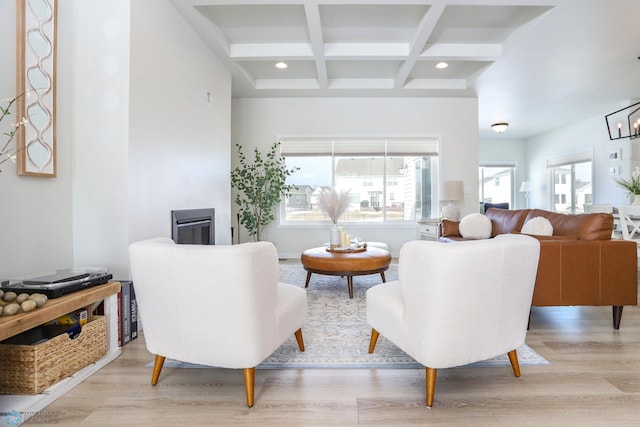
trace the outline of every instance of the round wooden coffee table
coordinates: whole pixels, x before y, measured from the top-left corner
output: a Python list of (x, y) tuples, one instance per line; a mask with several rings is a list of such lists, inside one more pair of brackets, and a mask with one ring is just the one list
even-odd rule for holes
[(384, 273), (389, 267), (391, 257), (389, 251), (374, 247), (368, 247), (365, 251), (351, 252), (329, 252), (326, 247), (318, 247), (310, 249), (304, 251), (301, 256), (301, 261), (303, 266), (307, 273), (305, 288), (308, 287), (312, 273), (347, 277), (349, 297), (353, 299), (353, 276), (375, 274), (380, 273), (383, 282), (386, 282)]

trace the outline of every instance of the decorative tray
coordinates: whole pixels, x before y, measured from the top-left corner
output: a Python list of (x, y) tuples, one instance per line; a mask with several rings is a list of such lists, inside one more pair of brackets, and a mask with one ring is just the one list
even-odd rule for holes
[(332, 248), (328, 247), (325, 249), (329, 252), (338, 253), (350, 253), (363, 252), (367, 250), (367, 246), (361, 246), (359, 247), (342, 247)]

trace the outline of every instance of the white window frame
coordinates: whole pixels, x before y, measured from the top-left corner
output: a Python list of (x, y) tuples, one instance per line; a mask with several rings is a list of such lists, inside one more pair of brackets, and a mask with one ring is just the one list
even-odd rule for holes
[[(511, 188), (509, 192), (510, 196), (509, 205), (510, 209), (515, 209), (516, 205), (515, 203), (516, 199), (516, 186), (517, 164), (510, 162), (505, 162), (495, 163), (483, 162), (479, 164), (479, 172), (484, 168), (498, 168), (502, 167), (510, 169)], [(483, 203), (485, 198), (484, 193), (484, 189), (483, 180), (481, 176), (479, 178), (479, 202)], [(492, 203), (498, 203), (503, 201), (496, 200)]]
[[(583, 206), (579, 206), (575, 203), (576, 199), (575, 176), (575, 164), (590, 163), (591, 185), (591, 195), (592, 201), (595, 196), (593, 190), (594, 173), (593, 166), (593, 151), (573, 153), (555, 157), (546, 161), (547, 175), (547, 184), (548, 191), (547, 198), (550, 211), (556, 212), (555, 193), (555, 168), (567, 166), (572, 166), (571, 193), (569, 198), (570, 206), (570, 214), (584, 213)], [(563, 214), (568, 212), (559, 212)]]
[[(389, 136), (316, 136), (284, 135), (278, 138), (280, 145), (280, 154), (284, 157), (307, 156), (319, 156), (326, 155), (332, 158), (332, 170), (331, 185), (335, 186), (335, 163), (336, 157), (373, 155), (387, 157), (409, 156), (438, 158), (439, 138), (433, 135)], [(438, 201), (439, 161), (434, 161), (431, 170), (431, 201), (429, 206), (433, 215), (438, 215), (439, 211)], [(328, 221), (286, 221), (285, 201), (280, 204), (278, 211), (278, 226), (302, 227), (312, 226), (326, 226)], [(382, 221), (347, 222), (349, 225), (373, 227), (380, 226), (415, 225), (415, 220), (386, 220), (386, 205)], [(381, 199), (386, 200), (387, 194), (388, 178), (385, 165), (383, 180), (384, 189)]]

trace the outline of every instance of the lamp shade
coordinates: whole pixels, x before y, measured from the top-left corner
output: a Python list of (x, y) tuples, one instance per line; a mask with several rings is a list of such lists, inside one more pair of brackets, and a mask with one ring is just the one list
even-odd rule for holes
[(529, 181), (523, 181), (522, 183), (519, 191), (522, 192), (530, 192), (533, 190)]
[(464, 196), (464, 185), (463, 181), (442, 181), (440, 188), (440, 200), (445, 201), (452, 201), (463, 200)]

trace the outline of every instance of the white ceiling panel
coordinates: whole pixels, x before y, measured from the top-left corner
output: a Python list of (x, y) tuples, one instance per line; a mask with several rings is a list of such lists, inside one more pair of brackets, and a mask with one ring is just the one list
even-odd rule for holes
[[(233, 74), (233, 97), (321, 96), (478, 97), (480, 136), (491, 136), (490, 124), (497, 119), (510, 121), (511, 125), (505, 137), (524, 138), (619, 107), (624, 101), (640, 98), (640, 27), (640, 0), (401, 0), (171, 0), (176, 8)], [(273, 67), (277, 61), (286, 61), (290, 67), (282, 71)], [(434, 68), (439, 61), (446, 61), (450, 66), (442, 70)]]

